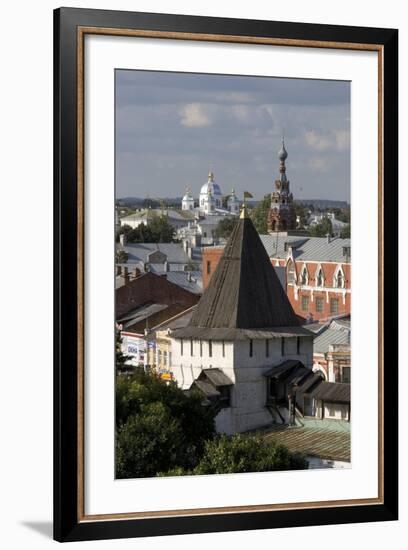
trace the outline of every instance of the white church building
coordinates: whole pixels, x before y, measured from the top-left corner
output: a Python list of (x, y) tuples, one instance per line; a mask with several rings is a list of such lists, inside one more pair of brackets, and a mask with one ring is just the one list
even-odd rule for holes
[(215, 180), (213, 172), (211, 170), (208, 175), (208, 180), (201, 188), (198, 201), (198, 206), (196, 209), (194, 197), (191, 194), (190, 189), (187, 189), (185, 194), (182, 199), (182, 210), (191, 212), (196, 211), (199, 216), (203, 217), (215, 215), (238, 215), (240, 205), (239, 200), (233, 188), (227, 198), (227, 204), (225, 208), (223, 205), (223, 197), (220, 186)]
[(196, 308), (188, 326), (170, 331), (172, 355), (171, 372), (178, 385), (184, 389), (197, 389), (203, 394), (203, 401), (217, 409), (216, 426), (218, 432), (230, 434), (259, 428), (274, 423), (290, 422), (291, 415), (299, 408), (307, 407), (307, 401), (300, 390), (313, 384), (317, 376), (312, 372), (313, 360), (313, 334), (301, 326), (280, 283), (263, 245), (244, 207), (211, 280)]

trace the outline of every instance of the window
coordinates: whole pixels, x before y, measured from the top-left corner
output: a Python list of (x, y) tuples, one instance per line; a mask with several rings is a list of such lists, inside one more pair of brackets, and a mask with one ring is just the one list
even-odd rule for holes
[(167, 353), (165, 350), (163, 353), (163, 363), (165, 367), (167, 364)]
[[(294, 263), (292, 260), (289, 260), (287, 264), (287, 282), (288, 284), (292, 284), (295, 283), (296, 279), (296, 275)], [(287, 244), (286, 242), (285, 245)]]
[(209, 357), (212, 357), (212, 341), (208, 341), (209, 355)]
[(194, 354), (193, 338), (192, 340), (191, 338), (190, 343), (190, 355), (193, 356)]
[(222, 344), (222, 357), (225, 357), (225, 342), (223, 339)]
[(300, 278), (300, 284), (305, 285), (307, 285), (308, 281), (308, 274), (306, 266), (304, 266), (301, 273)]
[(249, 356), (252, 357), (253, 357), (253, 342), (252, 338), (249, 342)]
[[(211, 274), (211, 262), (209, 261), (208, 260), (206, 264), (207, 274)], [(206, 235), (207, 234), (203, 235), (206, 236)]]
[(266, 357), (269, 357), (269, 341), (267, 338), (265, 341), (265, 353)]
[(297, 337), (296, 345), (297, 349), (297, 354), (300, 354), (300, 337)]
[(334, 281), (334, 286), (338, 288), (342, 288), (345, 286), (344, 283), (344, 276), (341, 268), (339, 266), (337, 273), (335, 274)]
[(181, 339), (180, 342), (180, 355), (183, 356), (184, 347), (183, 344), (183, 339)]
[(321, 313), (324, 311), (324, 299), (321, 297), (316, 297), (315, 300), (315, 306), (316, 312)]
[(200, 357), (202, 357), (202, 340), (200, 340)]
[(161, 364), (162, 354), (161, 350), (158, 350), (157, 355), (157, 363), (160, 365)]
[(339, 301), (336, 297), (336, 299), (331, 299), (330, 302), (330, 314), (336, 315), (339, 311)]
[(301, 296), (301, 307), (302, 311), (306, 311), (305, 312), (309, 311), (309, 296)]
[(350, 383), (350, 367), (342, 367), (341, 372), (341, 382), (344, 383)]
[(285, 354), (285, 339), (283, 336), (281, 339), (281, 355), (284, 356)]
[(316, 278), (316, 286), (321, 287), (325, 286), (324, 285), (324, 280), (322, 268), (319, 268)]
[(229, 386), (219, 386), (218, 385), (217, 390), (220, 394), (219, 401), (221, 408), (225, 408), (230, 407), (231, 397), (231, 387)]

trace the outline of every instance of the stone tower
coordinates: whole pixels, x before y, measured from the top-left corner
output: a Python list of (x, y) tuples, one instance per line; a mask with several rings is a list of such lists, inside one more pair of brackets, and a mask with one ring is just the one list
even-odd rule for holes
[(286, 176), (286, 167), (285, 162), (288, 156), (288, 154), (285, 148), (284, 140), (282, 140), (282, 147), (278, 153), (278, 157), (280, 162), (280, 177), (275, 180), (275, 189), (271, 195), (271, 205), (268, 213), (267, 226), (269, 233), (276, 232), (283, 232), (295, 229), (296, 224), (296, 220), (293, 203), (293, 196), (290, 190), (290, 183)]

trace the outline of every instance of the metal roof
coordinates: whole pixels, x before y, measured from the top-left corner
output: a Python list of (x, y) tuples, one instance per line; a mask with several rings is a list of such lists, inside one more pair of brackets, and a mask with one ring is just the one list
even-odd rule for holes
[(203, 295), (196, 308), (191, 321), (191, 326), (210, 328), (261, 329), (271, 329), (275, 327), (299, 327), (299, 322), (285, 293), (256, 230), (250, 218), (242, 218), (236, 223), (218, 264)]
[(350, 402), (350, 384), (344, 383), (339, 383), (327, 382), (323, 381), (318, 386), (308, 393), (308, 395), (317, 399), (322, 400), (329, 402), (336, 402), (345, 403)]
[(167, 309), (169, 306), (165, 304), (150, 303), (150, 304), (144, 305), (128, 312), (126, 315), (121, 317), (118, 321), (123, 324), (123, 328), (126, 328), (146, 319), (152, 315), (160, 311)]
[(349, 345), (351, 333), (349, 321), (335, 320), (329, 323), (314, 339), (314, 353), (325, 353), (329, 351), (329, 345)]
[(202, 275), (201, 271), (169, 271), (165, 273), (168, 281), (177, 285), (193, 293), (198, 294), (202, 294), (203, 290)]
[(191, 263), (191, 259), (184, 250), (181, 244), (175, 243), (126, 243), (122, 248), (128, 255), (127, 264), (132, 264), (141, 262), (144, 263), (148, 262), (148, 255), (154, 252), (158, 251), (167, 256), (167, 263), (177, 263), (186, 264)]
[(296, 261), (334, 262), (343, 263), (350, 263), (350, 256), (347, 258), (344, 253), (344, 248), (347, 248), (351, 250), (351, 241), (349, 238), (345, 239), (339, 238), (332, 238), (328, 241), (327, 237), (310, 237), (301, 245), (292, 252)]

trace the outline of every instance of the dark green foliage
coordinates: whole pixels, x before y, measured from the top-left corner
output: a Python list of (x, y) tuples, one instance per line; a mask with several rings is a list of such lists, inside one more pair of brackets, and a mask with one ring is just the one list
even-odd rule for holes
[(306, 206), (302, 204), (295, 201), (294, 201), (293, 205), (296, 218), (299, 217), (299, 228), (303, 228), (306, 226), (309, 214), (308, 215), (309, 210), (310, 209)]
[(274, 442), (268, 442), (259, 435), (247, 435), (238, 434), (229, 437), (224, 435), (206, 443), (204, 454), (199, 464), (194, 471), (195, 474), (216, 474), (269, 471), (280, 470), (305, 469), (308, 467), (306, 460), (301, 456), (292, 454), (287, 448)]
[(350, 224), (349, 224), (341, 230), (340, 237), (343, 238), (350, 238), (351, 234)]
[(141, 224), (136, 228), (132, 229), (130, 226), (124, 225), (118, 230), (117, 237), (117, 243), (119, 240), (119, 234), (125, 233), (127, 242), (134, 243), (166, 243), (174, 241), (174, 227), (169, 223), (168, 218), (165, 216), (156, 216), (149, 220), (148, 225)]
[[(154, 374), (146, 374), (139, 367), (131, 377), (118, 377), (116, 387), (117, 463), (117, 477), (146, 477), (175, 468), (189, 469), (195, 467), (203, 453), (205, 441), (213, 437), (215, 432), (214, 419), (215, 412), (208, 407), (202, 407), (202, 396), (193, 392), (185, 393), (174, 384), (167, 385)], [(136, 463), (133, 457), (136, 453), (138, 458)], [(135, 449), (139, 445), (142, 449)]]
[(267, 220), (269, 208), (270, 208), (271, 198), (270, 194), (268, 194), (249, 212), (253, 223), (256, 229), (259, 234), (267, 234)]
[(226, 217), (223, 219), (219, 221), (215, 230), (215, 237), (218, 238), (228, 239), (232, 231), (238, 220), (238, 217)]
[(314, 226), (310, 227), (309, 232), (312, 237), (325, 237), (327, 234), (332, 235), (332, 224), (330, 219), (326, 217), (324, 217), (320, 223)]
[(121, 336), (120, 331), (116, 329), (115, 340), (115, 360), (116, 372), (118, 373), (127, 371), (134, 367), (130, 367), (126, 364), (131, 358), (131, 356), (125, 355), (122, 351), (122, 342), (123, 340)]
[(130, 417), (118, 432), (116, 444), (116, 473), (118, 478), (150, 477), (156, 475), (157, 471), (167, 470), (169, 466), (177, 464), (181, 452), (183, 441), (183, 435), (180, 423), (173, 417), (168, 408), (163, 403), (156, 402), (142, 405), (138, 415)]
[(286, 470), (308, 469), (308, 464), (304, 456), (298, 453), (291, 453), (286, 447), (275, 442), (265, 440), (261, 435), (236, 434), (232, 436), (222, 435), (206, 442), (204, 453), (198, 465), (192, 470), (177, 467), (166, 472), (159, 472), (159, 476), (176, 476), (238, 473)]

